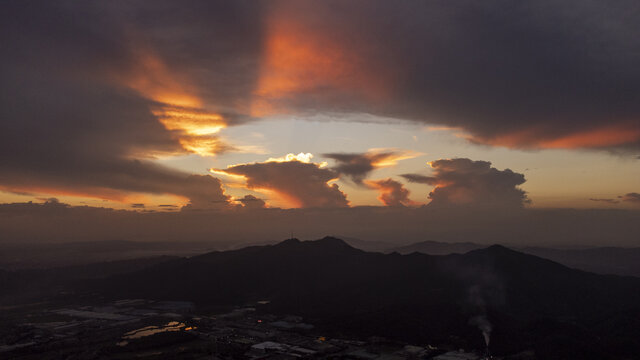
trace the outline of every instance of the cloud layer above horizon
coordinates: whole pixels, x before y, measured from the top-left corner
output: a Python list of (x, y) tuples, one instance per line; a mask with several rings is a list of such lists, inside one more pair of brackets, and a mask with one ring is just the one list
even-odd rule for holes
[(418, 174), (407, 174), (401, 175), (408, 181), (436, 186), (429, 194), (430, 206), (468, 205), (475, 206), (504, 207), (522, 207), (529, 202), (525, 191), (517, 187), (526, 181), (524, 175), (514, 172), (509, 169), (501, 170), (491, 167), (491, 163), (487, 161), (475, 161), (468, 159), (460, 158), (456, 159), (444, 159), (428, 162), (434, 172), (432, 177)]
[[(348, 207), (346, 191), (331, 181), (340, 178), (381, 191), (381, 201), (388, 205), (411, 205), (407, 189), (396, 180), (366, 180), (375, 170), (417, 155), (402, 150), (382, 149), (360, 153), (341, 153), (342, 149), (327, 149), (325, 157), (333, 162), (333, 167), (304, 161), (262, 161), (230, 166), (220, 171), (245, 178), (246, 188), (267, 194), (266, 202), (257, 196), (232, 198), (215, 175), (194, 174), (157, 164), (157, 158), (195, 154), (204, 157), (247, 151), (224, 136), (227, 128), (280, 116), (309, 116), (328, 113), (347, 120), (349, 114), (365, 114), (396, 119), (402, 122), (450, 128), (471, 143), (513, 149), (589, 149), (637, 155), (640, 145), (640, 8), (635, 1), (566, 1), (480, 2), (412, 1), (397, 3), (382, 1), (196, 1), (185, 4), (162, 0), (127, 2), (22, 1), (5, 4), (0, 15), (0, 36), (5, 51), (0, 56), (0, 191), (88, 196), (143, 205), (146, 194), (173, 196), (189, 208), (234, 207), (234, 203), (263, 208), (271, 195), (295, 207)], [(429, 196), (432, 204), (495, 203), (523, 206), (528, 198), (518, 187), (524, 182), (524, 174), (491, 168), (488, 162), (455, 159), (433, 161), (428, 184), (436, 187)], [(619, 199), (628, 204), (638, 203), (632, 192)]]

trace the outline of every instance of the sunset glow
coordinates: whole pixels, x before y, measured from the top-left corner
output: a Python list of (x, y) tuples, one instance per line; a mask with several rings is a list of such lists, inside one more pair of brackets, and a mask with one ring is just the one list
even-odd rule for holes
[[(634, 47), (613, 41), (605, 51), (580, 34), (590, 34), (588, 24), (573, 24), (582, 31), (553, 30), (561, 43), (575, 44), (577, 52), (560, 53), (536, 41), (540, 28), (526, 21), (519, 24), (513, 36), (534, 39), (517, 48), (497, 34), (518, 18), (499, 11), (495, 23), (461, 21), (470, 15), (458, 8), (434, 4), (393, 6), (276, 1), (251, 8), (236, 3), (219, 11), (221, 19), (198, 20), (208, 9), (160, 7), (147, 10), (148, 4), (87, 6), (86, 11), (103, 15), (71, 30), (58, 17), (50, 20), (65, 31), (40, 29), (25, 33), (24, 43), (10, 38), (16, 57), (6, 60), (8, 92), (13, 98), (4, 107), (4, 154), (0, 185), (6, 199), (73, 197), (73, 204), (101, 199), (121, 204), (157, 203), (166, 196), (174, 196), (174, 205), (204, 206), (264, 191), (270, 207), (332, 207), (410, 204), (405, 190), (417, 204), (432, 204), (432, 194), (439, 193), (442, 201), (454, 203), (504, 201), (529, 207), (636, 208), (638, 203), (621, 199), (625, 194), (636, 193), (640, 134), (635, 84)], [(450, 166), (457, 176), (470, 176), (462, 163), (439, 163), (438, 168), (425, 166), (425, 161), (436, 159), (471, 159), (472, 176), (479, 176), (478, 164), (489, 161), (499, 174), (510, 170), (509, 188), (476, 187), (433, 174)], [(613, 40), (622, 27), (599, 27)], [(51, 33), (51, 46), (42, 47), (41, 33)], [(576, 54), (612, 54), (605, 58), (580, 57)], [(60, 8), (60, 14), (75, 13), (74, 9)], [(499, 195), (506, 191), (514, 196), (505, 200)], [(529, 64), (530, 53), (541, 57)]]
[(376, 74), (371, 73), (363, 66), (366, 60), (349, 48), (348, 44), (341, 43), (339, 38), (316, 31), (302, 21), (274, 12), (268, 18), (265, 36), (265, 49), (260, 65), (260, 71), (251, 112), (252, 116), (264, 116), (272, 114), (292, 112), (285, 104), (301, 94), (310, 93), (321, 89), (356, 92), (361, 96), (379, 101), (385, 98), (388, 90), (380, 73)]
[(0, 14), (0, 237), (0, 358), (5, 359), (344, 359), (632, 359), (640, 354), (640, 68), (640, 3), (595, 1), (290, 0), (246, 1), (193, 0), (78, 1), (4, 0)]
[(640, 130), (636, 127), (624, 125), (613, 125), (595, 129), (588, 130), (566, 135), (561, 135), (554, 138), (545, 137), (540, 130), (530, 129), (503, 135), (495, 136), (489, 139), (479, 138), (467, 135), (460, 135), (470, 141), (497, 146), (502, 146), (512, 148), (564, 149), (596, 148), (620, 145), (636, 141), (640, 141)]

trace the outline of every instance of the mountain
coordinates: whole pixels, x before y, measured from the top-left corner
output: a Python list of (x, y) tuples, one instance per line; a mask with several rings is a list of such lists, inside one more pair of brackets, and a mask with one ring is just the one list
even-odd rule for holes
[[(609, 274), (640, 277), (640, 248), (601, 247), (581, 249), (559, 249), (540, 247), (524, 247), (522, 248), (513, 248), (519, 251), (554, 261), (573, 268), (603, 274)], [(444, 255), (457, 253), (461, 254), (486, 247), (483, 245), (471, 242), (457, 243), (451, 243), (432, 241), (424, 241), (400, 247), (390, 248), (385, 252), (397, 252), (401, 254), (408, 254), (416, 252), (432, 255)]]
[(436, 256), (414, 253), (410, 255), (371, 253), (356, 249), (339, 239), (328, 237), (317, 241), (288, 240), (274, 245), (256, 246), (233, 251), (217, 252), (162, 263), (137, 271), (85, 284), (87, 290), (96, 291), (115, 298), (138, 297), (171, 300), (191, 300), (200, 306), (237, 305), (263, 300), (270, 300), (268, 312), (302, 315), (327, 331), (356, 334), (361, 336), (380, 335), (407, 341), (443, 343), (455, 341), (479, 349), (483, 342), (477, 319), (492, 322), (491, 344), (495, 353), (510, 353), (532, 348), (543, 358), (613, 358), (630, 355), (640, 348), (640, 278), (598, 275), (569, 268), (560, 264), (496, 245), (462, 254)]
[(602, 274), (611, 274), (633, 276), (640, 277), (640, 248), (603, 247), (582, 249), (556, 249), (536, 247), (521, 248), (521, 251), (558, 262), (574, 268)]
[(36, 243), (0, 243), (0, 269), (9, 270), (56, 268), (117, 261), (164, 256), (189, 256), (227, 247), (231, 244), (220, 243), (172, 242), (147, 242), (116, 240), (110, 241), (96, 241), (40, 244)]
[(393, 246), (391, 243), (380, 241), (364, 240), (356, 238), (348, 237), (338, 237), (341, 239), (352, 247), (366, 251), (373, 252), (384, 252)]
[(457, 253), (461, 254), (486, 247), (479, 244), (468, 242), (463, 242), (451, 243), (432, 241), (425, 241), (404, 246), (388, 249), (387, 252), (397, 252), (401, 254), (408, 254), (416, 252), (433, 255), (445, 255)]

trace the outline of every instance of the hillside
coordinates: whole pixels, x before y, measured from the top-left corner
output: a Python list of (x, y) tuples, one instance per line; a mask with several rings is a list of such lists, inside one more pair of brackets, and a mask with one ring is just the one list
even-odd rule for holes
[[(605, 354), (614, 343), (625, 345), (616, 351), (640, 350), (637, 338), (638, 327), (629, 327), (629, 314), (639, 314), (637, 305), (640, 301), (640, 279), (599, 275), (572, 269), (554, 262), (508, 249), (497, 245), (460, 255), (432, 256), (415, 253), (409, 255), (370, 253), (355, 249), (335, 237), (315, 241), (288, 240), (275, 245), (259, 246), (224, 252), (214, 252), (190, 258), (163, 263), (131, 273), (92, 283), (90, 289), (117, 296), (191, 300), (202, 306), (239, 304), (261, 300), (270, 300), (269, 311), (303, 315), (332, 330), (384, 336), (406, 340), (450, 341), (452, 336), (477, 346), (483, 341), (474, 318), (488, 319), (493, 325), (492, 346), (497, 352), (508, 352), (542, 346), (558, 354), (579, 350), (588, 358), (593, 354)], [(574, 333), (574, 343), (563, 345), (557, 337), (567, 333)], [(632, 329), (613, 337), (608, 332), (619, 325)]]

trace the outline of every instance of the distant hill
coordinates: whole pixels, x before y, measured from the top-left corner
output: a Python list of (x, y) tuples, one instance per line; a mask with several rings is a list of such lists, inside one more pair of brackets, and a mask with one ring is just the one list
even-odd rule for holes
[(640, 248), (603, 247), (582, 249), (557, 249), (534, 247), (522, 248), (521, 251), (558, 262), (574, 268), (604, 274), (612, 274), (633, 276), (640, 277)]
[(170, 242), (146, 242), (114, 240), (106, 241), (55, 243), (0, 244), (0, 269), (9, 270), (55, 268), (83, 265), (101, 262), (109, 262), (161, 256), (188, 256), (208, 252), (215, 249), (226, 248), (229, 244), (219, 243), (202, 243), (174, 241)]
[(452, 342), (452, 337), (469, 346), (481, 349), (483, 341), (475, 319), (488, 319), (493, 325), (492, 347), (496, 353), (509, 353), (533, 347), (544, 359), (563, 358), (599, 359), (605, 354), (623, 356), (640, 352), (640, 278), (599, 275), (572, 269), (549, 260), (511, 250), (498, 245), (472, 251), (462, 255), (433, 256), (416, 253), (410, 255), (371, 253), (356, 249), (339, 239), (328, 237), (317, 241), (288, 240), (274, 245), (256, 246), (233, 251), (217, 252), (162, 263), (134, 272), (91, 282), (89, 289), (115, 298), (132, 297), (190, 300), (200, 305), (235, 305), (270, 299), (269, 312), (298, 314), (308, 318), (323, 328), (363, 335), (380, 335), (410, 341)]
[[(601, 247), (581, 249), (557, 249), (541, 247), (525, 247), (513, 249), (526, 253), (549, 259), (567, 266), (578, 269), (603, 274), (610, 274), (640, 277), (640, 248)], [(409, 254), (415, 252), (433, 255), (444, 255), (457, 253), (462, 254), (485, 247), (486, 246), (470, 242), (460, 243), (451, 243), (432, 241), (424, 241), (400, 247), (390, 248), (385, 252), (397, 252), (401, 254)]]
[(385, 251), (393, 246), (393, 243), (378, 241), (364, 240), (356, 238), (348, 237), (338, 237), (341, 239), (352, 247), (366, 251), (375, 252), (387, 252)]
[(468, 242), (463, 242), (451, 243), (432, 241), (425, 241), (404, 246), (387, 249), (387, 252), (397, 252), (401, 254), (408, 254), (416, 252), (432, 255), (445, 255), (458, 253), (459, 254), (463, 254), (473, 250), (484, 248), (485, 246), (479, 244)]
[(181, 258), (174, 256), (158, 256), (154, 257), (104, 262), (55, 268), (18, 270), (9, 271), (0, 269), (0, 304), (14, 304), (26, 301), (40, 301), (57, 295), (62, 291), (68, 291), (79, 281), (100, 279), (120, 274), (132, 273), (148, 267), (167, 262), (176, 260)]

